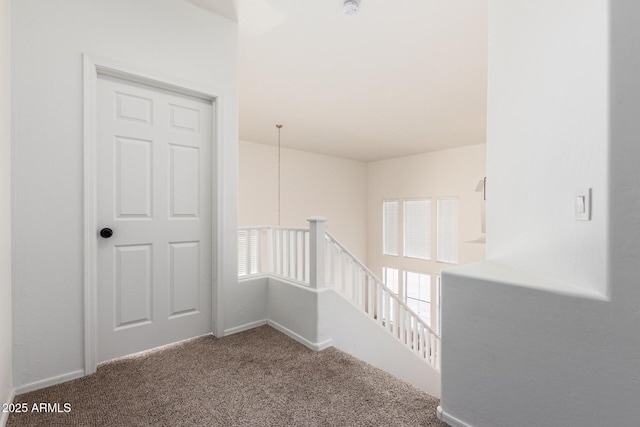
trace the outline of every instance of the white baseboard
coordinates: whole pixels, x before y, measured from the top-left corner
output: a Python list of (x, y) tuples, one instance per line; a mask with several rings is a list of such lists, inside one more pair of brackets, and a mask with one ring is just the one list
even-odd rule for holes
[[(9, 412), (0, 412), (0, 427), (5, 427), (9, 417)], [(9, 394), (5, 403), (10, 405), (13, 401), (15, 396), (15, 392), (16, 391), (12, 390)]]
[(331, 339), (318, 343), (314, 343), (310, 341), (280, 324), (272, 320), (268, 320), (268, 325), (276, 329), (286, 335), (302, 344), (308, 348), (314, 351), (320, 351), (332, 346), (332, 341)]
[(226, 336), (238, 333), (258, 327), (266, 325), (269, 322), (266, 318), (261, 320), (252, 322), (224, 330), (224, 336)]
[(333, 346), (333, 341), (332, 339), (328, 339), (324, 341), (319, 343), (316, 343), (314, 349), (316, 351), (321, 351)]
[(462, 421), (447, 413), (443, 410), (441, 406), (437, 406), (437, 418), (442, 421), (453, 427), (474, 427)]
[(265, 325), (268, 325), (297, 341), (314, 351), (320, 351), (332, 346), (333, 343), (331, 339), (318, 343), (314, 343), (276, 322), (269, 319), (265, 319), (253, 322), (252, 322), (224, 330), (224, 336), (232, 335)]
[(15, 388), (15, 395), (19, 395), (25, 393), (55, 385), (72, 380), (85, 376), (84, 369), (75, 371), (53, 377), (46, 379), (23, 385)]

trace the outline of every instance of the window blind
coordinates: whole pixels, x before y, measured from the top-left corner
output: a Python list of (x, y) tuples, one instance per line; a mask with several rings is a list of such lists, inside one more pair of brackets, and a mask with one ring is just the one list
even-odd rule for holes
[(239, 230), (238, 249), (238, 275), (241, 276), (252, 274), (256, 274), (258, 270), (257, 261), (257, 252), (258, 248), (257, 241), (259, 231), (253, 230), (249, 231), (243, 230)]
[(437, 202), (437, 261), (447, 263), (454, 264), (458, 264), (458, 198), (440, 198)]
[(248, 274), (247, 269), (247, 260), (246, 256), (247, 252), (247, 239), (248, 231), (241, 230), (238, 234), (239, 234), (238, 245), (238, 275), (243, 276)]
[(404, 256), (409, 258), (430, 259), (430, 252), (431, 238), (430, 234), (431, 226), (431, 203), (430, 199), (423, 199), (419, 200), (404, 200)]

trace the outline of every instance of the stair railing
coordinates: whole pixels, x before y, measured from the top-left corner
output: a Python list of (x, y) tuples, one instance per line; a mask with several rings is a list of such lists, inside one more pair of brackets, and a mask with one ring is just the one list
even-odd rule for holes
[(328, 286), (332, 287), (427, 363), (437, 370), (440, 370), (440, 337), (430, 326), (360, 261), (330, 234), (325, 229), (326, 218), (313, 217), (308, 220), (310, 224), (309, 229), (296, 227), (240, 227), (238, 238), (238, 265), (239, 277), (246, 277), (268, 274), (277, 276), (316, 288)]
[(240, 227), (238, 234), (238, 276), (243, 277), (270, 274), (282, 277), (309, 285), (309, 230), (301, 227), (288, 227), (260, 226), (258, 227)]

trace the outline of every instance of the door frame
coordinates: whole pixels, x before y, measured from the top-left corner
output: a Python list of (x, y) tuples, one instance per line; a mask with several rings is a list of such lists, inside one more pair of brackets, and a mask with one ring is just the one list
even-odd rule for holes
[(98, 223), (97, 218), (97, 110), (97, 85), (99, 75), (115, 77), (125, 80), (200, 98), (212, 102), (213, 109), (212, 156), (210, 160), (212, 169), (212, 240), (212, 276), (211, 327), (215, 336), (223, 336), (223, 305), (222, 298), (223, 274), (222, 263), (223, 248), (222, 207), (220, 202), (223, 191), (222, 161), (223, 137), (222, 128), (223, 96), (221, 92), (213, 88), (141, 70), (90, 54), (83, 53), (83, 138), (84, 160), (84, 374), (88, 375), (97, 372), (97, 289), (98, 285), (97, 264)]

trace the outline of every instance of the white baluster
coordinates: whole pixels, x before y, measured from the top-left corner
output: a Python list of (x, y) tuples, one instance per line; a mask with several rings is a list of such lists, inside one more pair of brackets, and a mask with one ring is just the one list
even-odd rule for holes
[(357, 295), (358, 295), (357, 291), (356, 272), (355, 263), (352, 259), (350, 262), (351, 276), (351, 287), (350, 285), (351, 293), (351, 301), (355, 304), (357, 304)]
[(324, 276), (324, 260), (325, 256), (324, 249), (325, 230), (326, 224), (326, 218), (320, 217), (312, 217), (308, 219), (310, 226), (309, 230), (310, 236), (310, 285), (315, 289), (323, 287), (325, 283)]
[(306, 256), (307, 232), (303, 231), (301, 234), (302, 243), (301, 248), (301, 280), (306, 283)]
[(394, 311), (393, 315), (394, 323), (394, 331), (393, 331), (395, 336), (399, 337), (399, 332), (400, 312), (401, 306), (398, 301), (399, 300), (395, 299), (393, 300), (394, 306)]
[(293, 231), (291, 236), (292, 244), (291, 250), (292, 258), (291, 256), (292, 261), (291, 276), (294, 280), (298, 280), (298, 231)]
[(273, 230), (269, 228), (268, 227), (265, 231), (267, 235), (267, 272), (272, 273), (274, 272), (273, 263)]
[(406, 312), (404, 306), (400, 306), (399, 311), (399, 337), (402, 343), (406, 345), (406, 323), (405, 325)]
[(421, 355), (423, 359), (427, 359), (428, 354), (427, 351), (426, 335), (426, 331), (424, 327), (422, 326), (420, 327), (421, 341)]
[(283, 273), (285, 277), (290, 277), (291, 260), (290, 253), (291, 246), (290, 237), (290, 230), (283, 230), (284, 253), (283, 257), (285, 264), (283, 269)]
[(304, 231), (299, 231), (297, 236), (298, 244), (297, 254), (298, 258), (297, 267), (297, 279), (300, 281), (304, 281)]
[(398, 327), (398, 324), (396, 320), (398, 309), (397, 300), (393, 297), (393, 293), (389, 291), (389, 318), (390, 326), (389, 330), (395, 335)]
[(256, 273), (260, 273), (263, 271), (262, 260), (262, 254), (263, 250), (262, 245), (262, 230), (258, 228), (256, 238), (256, 265), (257, 265), (256, 269)]
[(393, 327), (391, 320), (391, 308), (390, 301), (391, 299), (388, 291), (383, 290), (382, 292), (384, 305), (383, 309), (385, 325), (385, 328), (389, 330), (390, 331), (392, 331)]
[(365, 310), (366, 304), (365, 298), (366, 292), (366, 279), (365, 272), (364, 270), (360, 268), (359, 273), (359, 306), (362, 310), (367, 311)]
[(279, 273), (284, 276), (285, 274), (285, 259), (284, 255), (285, 247), (285, 230), (278, 230), (279, 240), (279, 247), (278, 252), (280, 260), (280, 269)]
[(420, 325), (419, 324), (418, 319), (412, 316), (412, 329), (413, 347), (414, 351), (418, 354), (419, 354), (419, 336), (418, 329)]
[(380, 325), (384, 325), (383, 318), (383, 301), (382, 288), (376, 284), (376, 301), (377, 313), (376, 311), (378, 321)]
[(247, 275), (251, 275), (252, 268), (251, 257), (251, 236), (252, 230), (247, 230), (246, 237), (245, 253), (246, 261)]
[(339, 248), (338, 252), (339, 268), (338, 273), (340, 284), (339, 283), (339, 288), (343, 293), (344, 289), (345, 274), (344, 265), (344, 255), (343, 251)]

